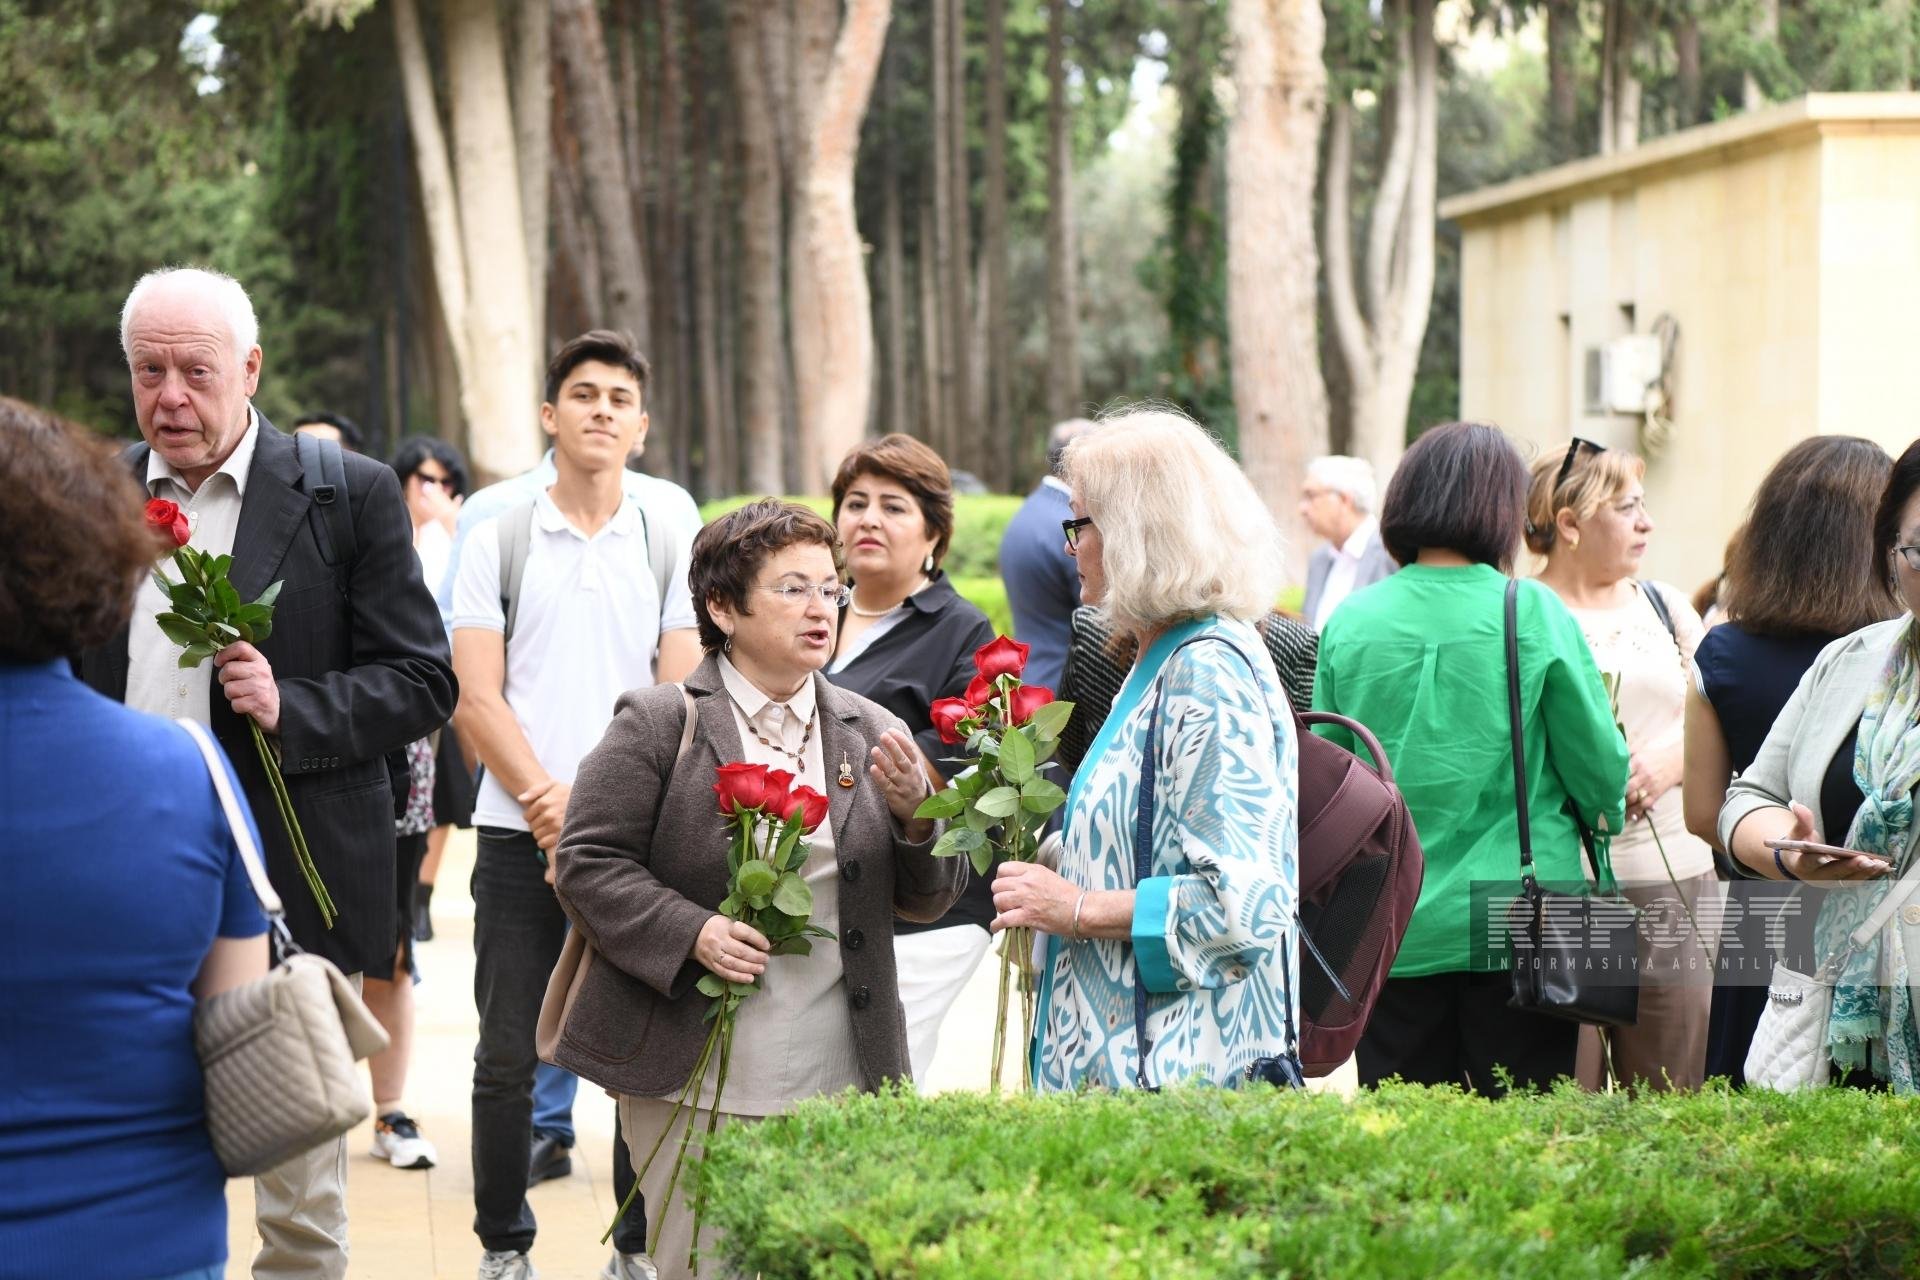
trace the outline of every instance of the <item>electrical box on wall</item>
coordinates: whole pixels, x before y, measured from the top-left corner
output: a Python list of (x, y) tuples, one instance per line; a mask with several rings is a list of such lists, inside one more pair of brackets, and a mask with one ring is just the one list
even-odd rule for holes
[(1638, 415), (1646, 412), (1648, 389), (1660, 378), (1662, 361), (1661, 341), (1656, 335), (1636, 334), (1615, 339), (1603, 346), (1590, 347), (1586, 349), (1583, 388), (1584, 412), (1589, 415), (1631, 414)]

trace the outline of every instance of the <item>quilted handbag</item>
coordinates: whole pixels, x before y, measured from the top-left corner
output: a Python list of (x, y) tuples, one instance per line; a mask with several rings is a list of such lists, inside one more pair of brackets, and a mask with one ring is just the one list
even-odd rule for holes
[(368, 1117), (372, 1105), (354, 1063), (388, 1047), (388, 1037), (342, 973), (329, 960), (300, 951), (286, 928), (282, 904), (267, 876), (254, 839), (213, 741), (201, 725), (185, 719), (178, 721), (193, 736), (203, 755), (254, 891), (268, 916), (279, 962), (265, 977), (197, 1003), (194, 1020), (195, 1046), (203, 1068), (206, 1121), (217, 1158), (230, 1177), (260, 1174), (348, 1132)]
[[(1804, 975), (1776, 961), (1768, 990), (1767, 1003), (1754, 1034), (1743, 1068), (1748, 1084), (1784, 1092), (1827, 1085), (1832, 1070), (1827, 1038), (1835, 981), (1851, 955), (1881, 931), (1920, 885), (1920, 857), (1916, 857), (1869, 917), (1851, 933), (1842, 951), (1824, 961), (1813, 975)], [(1907, 912), (1902, 913), (1903, 927), (1907, 927)]]

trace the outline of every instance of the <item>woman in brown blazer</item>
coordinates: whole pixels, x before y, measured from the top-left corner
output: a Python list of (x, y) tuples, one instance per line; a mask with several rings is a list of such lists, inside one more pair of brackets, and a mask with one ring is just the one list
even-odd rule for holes
[[(720, 1123), (780, 1114), (805, 1097), (911, 1078), (893, 951), (893, 921), (935, 921), (965, 886), (965, 859), (932, 857), (938, 825), (912, 816), (929, 789), (911, 738), (896, 717), (819, 675), (833, 650), (836, 614), (844, 598), (833, 526), (804, 507), (767, 498), (713, 522), (694, 540), (690, 578), (705, 660), (685, 682), (624, 694), (606, 735), (580, 767), (555, 860), (557, 897), (575, 927), (599, 954), (579, 983), (552, 1060), (617, 1094), (623, 1130), (638, 1167), (660, 1138), (706, 1038), (709, 999), (694, 989), (704, 972), (763, 988), (740, 1007)], [(766, 938), (715, 910), (727, 892), (727, 826), (712, 791), (718, 766), (738, 760), (784, 769), (829, 797), (829, 819), (814, 831), (803, 875), (815, 893), (813, 921), (835, 932), (839, 945), (817, 943), (810, 955), (769, 956)], [(685, 1179), (669, 1205), (665, 1189), (672, 1161), (662, 1157), (640, 1181), (647, 1208), (659, 1223), (654, 1253), (662, 1277), (682, 1274), (692, 1240)], [(711, 1257), (712, 1231), (702, 1229), (701, 1251)], [(699, 1101), (712, 1104), (712, 1068)], [(662, 1151), (678, 1143), (684, 1111)], [(680, 752), (690, 706), (694, 731)]]

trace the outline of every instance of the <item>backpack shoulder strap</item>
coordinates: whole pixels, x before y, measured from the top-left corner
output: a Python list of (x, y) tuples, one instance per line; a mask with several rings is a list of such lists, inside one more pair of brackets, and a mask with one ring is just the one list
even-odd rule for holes
[(357, 555), (357, 540), (351, 512), (348, 484), (341, 448), (337, 442), (322, 439), (309, 433), (295, 431), (293, 436), (303, 475), (303, 482), (314, 504), (309, 514), (317, 514), (312, 524), (326, 564), (336, 567), (352, 564)]
[(667, 592), (671, 578), (673, 561), (677, 550), (677, 532), (669, 526), (663, 528), (662, 535), (655, 538), (643, 504), (636, 499), (635, 504), (641, 527), (641, 533), (651, 574), (657, 586), (659, 606), (664, 611)]
[(535, 502), (530, 500), (510, 509), (497, 518), (497, 532), (499, 543), (500, 596), (504, 620), (504, 638), (509, 644), (516, 625), (521, 585), (530, 548)]
[(136, 480), (145, 489), (146, 469), (151, 450), (149, 445), (143, 440), (135, 440), (121, 450), (120, 457), (128, 465)]

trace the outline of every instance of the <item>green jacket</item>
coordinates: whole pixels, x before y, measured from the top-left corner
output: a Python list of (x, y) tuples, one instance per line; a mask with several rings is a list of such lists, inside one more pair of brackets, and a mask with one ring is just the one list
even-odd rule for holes
[[(1423, 888), (1391, 975), (1409, 977), (1487, 967), (1486, 924), (1470, 908), (1477, 881), (1483, 899), (1518, 892), (1518, 845), (1503, 637), (1505, 575), (1487, 565), (1443, 569), (1414, 565), (1351, 596), (1331, 617), (1320, 640), (1314, 706), (1364, 722), (1385, 749), (1416, 826), (1426, 860)], [(1534, 581), (1521, 581), (1517, 606), (1521, 695), (1533, 852), (1541, 880), (1566, 882), (1586, 879), (1569, 798), (1596, 833), (1618, 832), (1622, 827), (1629, 755), (1596, 666), (1576, 621), (1550, 589)], [(1345, 731), (1321, 731), (1354, 749)]]

